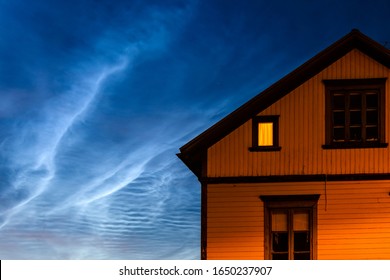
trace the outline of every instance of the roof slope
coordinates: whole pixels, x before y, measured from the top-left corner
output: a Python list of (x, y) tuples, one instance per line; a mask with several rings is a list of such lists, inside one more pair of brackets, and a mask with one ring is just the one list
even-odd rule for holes
[(202, 177), (202, 155), (204, 155), (208, 148), (253, 117), (274, 103), (318, 73), (345, 55), (353, 49), (357, 49), (390, 69), (390, 51), (380, 44), (365, 35), (355, 28), (352, 31), (322, 51), (293, 71), (263, 91), (205, 131), (180, 148), (179, 158), (200, 178)]

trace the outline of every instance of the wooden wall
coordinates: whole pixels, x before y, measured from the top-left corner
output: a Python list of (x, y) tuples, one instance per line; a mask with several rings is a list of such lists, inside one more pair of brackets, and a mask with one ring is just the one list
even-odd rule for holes
[(320, 147), (325, 143), (325, 95), (323, 81), (325, 79), (388, 78), (386, 85), (386, 142), (389, 142), (390, 124), (390, 70), (357, 50), (353, 50), (345, 56), (331, 65), (259, 114), (260, 115), (280, 115), (279, 124), (280, 137), (279, 142), (282, 149), (278, 152), (249, 152), (248, 148), (252, 145), (252, 122), (250, 120), (208, 149), (208, 167), (207, 171), (209, 177), (234, 176), (298, 175), (303, 174), (345, 174), (368, 173), (390, 173), (390, 148), (370, 149), (324, 150)]
[(264, 216), (263, 204), (259, 197), (261, 195), (316, 194), (321, 194), (318, 204), (318, 249), (317, 254), (319, 259), (390, 259), (390, 181), (357, 181), (349, 182), (283, 183), (257, 184), (242, 184), (238, 185), (228, 184), (208, 185), (208, 192), (207, 259), (264, 259)]

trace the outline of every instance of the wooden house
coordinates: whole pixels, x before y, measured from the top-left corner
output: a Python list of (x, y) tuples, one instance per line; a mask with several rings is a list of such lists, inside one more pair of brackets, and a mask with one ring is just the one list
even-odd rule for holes
[(355, 29), (346, 35), (180, 148), (179, 157), (198, 178), (201, 184), (201, 259), (390, 259), (390, 150), (389, 144), (390, 129), (390, 50)]

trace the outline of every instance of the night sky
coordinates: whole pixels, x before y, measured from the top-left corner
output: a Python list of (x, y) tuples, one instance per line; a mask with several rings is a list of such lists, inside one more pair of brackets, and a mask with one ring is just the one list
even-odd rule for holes
[(200, 259), (200, 185), (196, 178), (176, 156), (182, 145), (325, 48), (355, 28), (382, 44), (390, 48), (390, 1), (311, 1), (238, 1), (189, 0), (185, 1), (107, 0), (46, 0), (0, 0), (0, 259)]

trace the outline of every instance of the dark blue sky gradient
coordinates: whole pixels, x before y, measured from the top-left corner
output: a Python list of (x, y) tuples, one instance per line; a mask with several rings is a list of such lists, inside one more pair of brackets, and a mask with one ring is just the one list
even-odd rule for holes
[(390, 42), (389, 1), (178, 1), (133, 1), (83, 0), (54, 1), (0, 0), (0, 259), (198, 259), (200, 255), (200, 187), (198, 181), (175, 155), (183, 144), (354, 28), (358, 29), (380, 43)]

